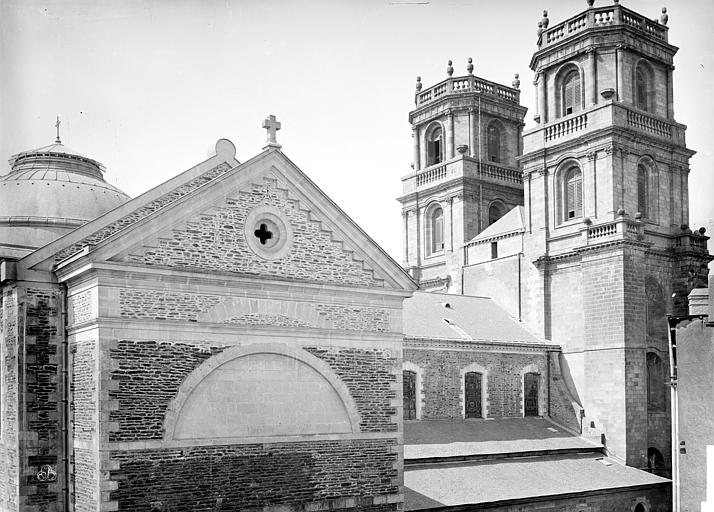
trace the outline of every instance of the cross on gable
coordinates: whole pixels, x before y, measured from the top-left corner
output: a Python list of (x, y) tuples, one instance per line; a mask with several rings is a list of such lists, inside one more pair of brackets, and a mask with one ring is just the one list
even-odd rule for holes
[(278, 148), (282, 147), (277, 143), (276, 137), (276, 133), (281, 127), (281, 123), (277, 121), (275, 115), (270, 115), (262, 122), (262, 127), (267, 130), (268, 134), (267, 143), (268, 141), (267, 147), (274, 147)]

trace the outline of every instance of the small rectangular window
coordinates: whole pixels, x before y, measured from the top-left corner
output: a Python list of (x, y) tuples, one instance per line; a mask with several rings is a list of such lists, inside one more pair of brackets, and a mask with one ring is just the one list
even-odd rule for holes
[(498, 249), (497, 242), (492, 242), (491, 245), (491, 259), (495, 259), (498, 258)]

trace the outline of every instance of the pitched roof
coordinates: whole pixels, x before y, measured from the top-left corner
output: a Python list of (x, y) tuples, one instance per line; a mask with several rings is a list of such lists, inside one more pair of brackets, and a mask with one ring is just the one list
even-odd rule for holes
[(524, 220), (524, 206), (516, 206), (497, 221), (489, 226), (466, 244), (466, 245), (481, 241), (524, 231), (525, 227)]
[(403, 334), (408, 338), (437, 339), (454, 339), (468, 341), (493, 341), (548, 344), (532, 334), (519, 322), (512, 317), (490, 298), (427, 292), (415, 292), (413, 296), (404, 302)]

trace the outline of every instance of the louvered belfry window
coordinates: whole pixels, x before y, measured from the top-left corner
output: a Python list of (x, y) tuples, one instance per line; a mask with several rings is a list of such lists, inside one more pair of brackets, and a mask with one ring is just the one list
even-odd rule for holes
[(573, 167), (568, 171), (567, 176), (565, 190), (565, 199), (566, 211), (565, 220), (567, 220), (582, 217), (582, 175), (580, 171), (577, 167)]
[(578, 71), (571, 71), (566, 77), (563, 83), (563, 111), (564, 115), (568, 115), (580, 110), (581, 102), (581, 96), (580, 77)]
[(638, 211), (643, 217), (647, 217), (648, 211), (647, 205), (648, 201), (648, 175), (646, 167), (641, 164), (638, 167), (637, 183), (638, 201)]

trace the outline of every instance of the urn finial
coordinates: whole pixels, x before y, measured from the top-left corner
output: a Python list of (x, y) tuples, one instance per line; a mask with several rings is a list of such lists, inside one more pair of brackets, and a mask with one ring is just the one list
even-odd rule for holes
[(549, 11), (545, 10), (543, 12), (543, 17), (541, 21), (542, 23), (543, 29), (547, 29), (549, 24), (548, 12)]
[(416, 78), (416, 91), (419, 92), (420, 92), (422, 88), (421, 78), (422, 77), (418, 76)]
[(662, 13), (660, 17), (660, 23), (666, 26), (668, 22), (669, 17), (667, 13), (667, 9), (666, 7), (662, 7)]
[(472, 58), (470, 56), (468, 59), (467, 69), (467, 73), (468, 71), (469, 75), (473, 74), (474, 67)]
[(452, 60), (450, 60), (448, 61), (447, 72), (447, 73), (450, 78), (453, 74), (454, 68), (453, 70), (452, 64)]

